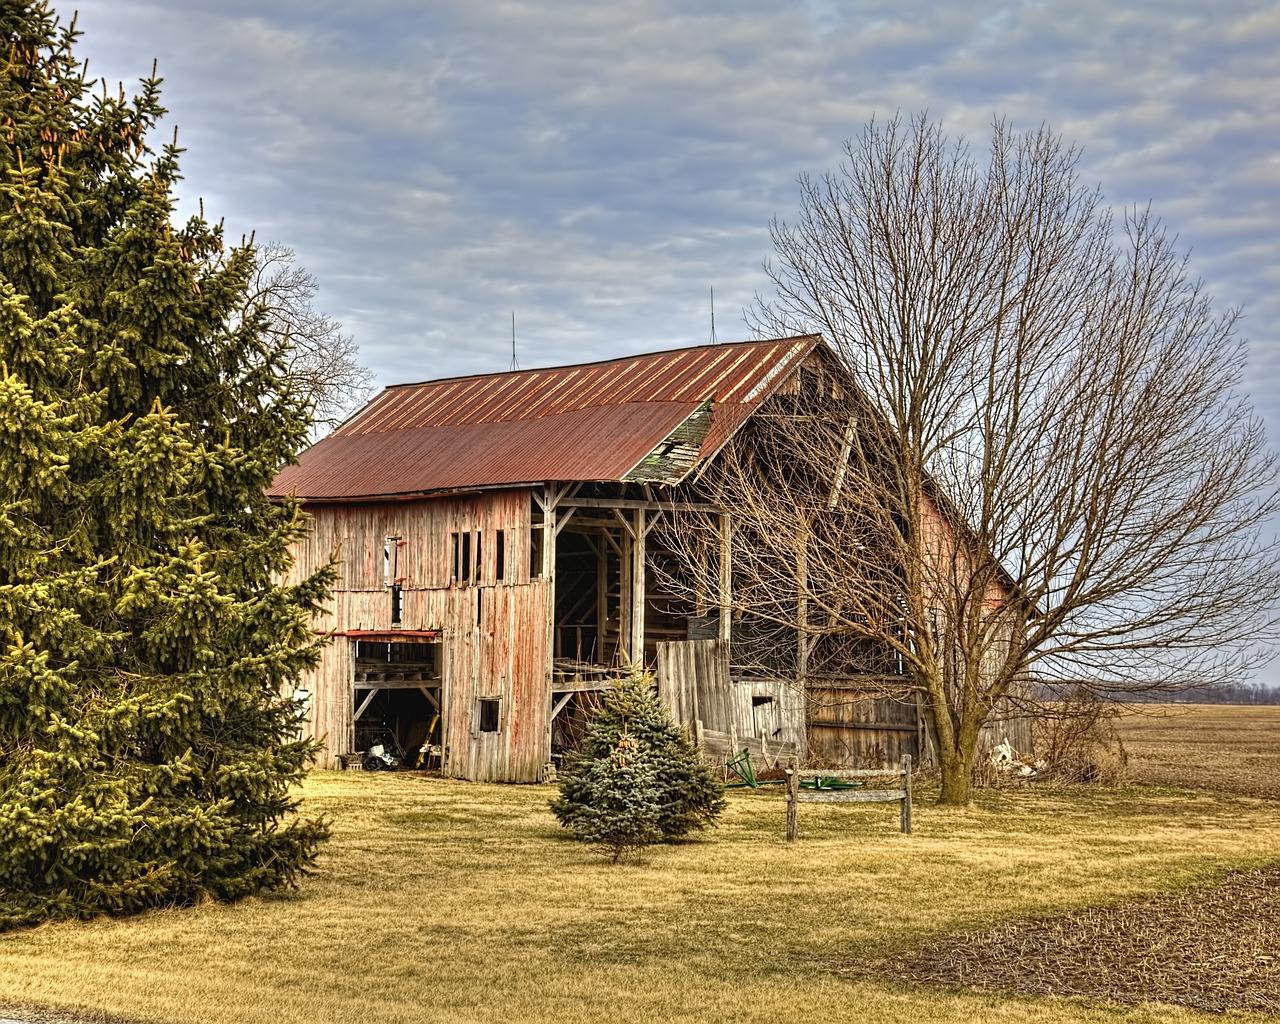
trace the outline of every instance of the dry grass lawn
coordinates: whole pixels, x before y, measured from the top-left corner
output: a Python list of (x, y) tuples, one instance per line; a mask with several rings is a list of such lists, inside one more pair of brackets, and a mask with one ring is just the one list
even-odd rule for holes
[(613, 867), (562, 837), (546, 807), (550, 789), (469, 784), (413, 776), (317, 773), (306, 786), (309, 806), (334, 818), (334, 835), (318, 871), (297, 894), (116, 920), (61, 924), (0, 936), (0, 1005), (74, 1008), (147, 1021), (266, 1024), (432, 1021), (576, 1024), (584, 1021), (865, 1022), (1133, 1022), (1216, 1020), (1192, 1011), (1152, 1004), (1127, 1008), (1075, 999), (951, 993), (884, 979), (850, 980), (830, 971), (834, 962), (901, 951), (937, 936), (1210, 882), (1232, 867), (1258, 865), (1280, 856), (1280, 803), (1254, 797), (1151, 789), (987, 792), (963, 812), (920, 805), (913, 837), (898, 835), (893, 807), (805, 805), (798, 844), (783, 841), (783, 804), (777, 790), (732, 794), (722, 827), (701, 841), (653, 850), (643, 863)]

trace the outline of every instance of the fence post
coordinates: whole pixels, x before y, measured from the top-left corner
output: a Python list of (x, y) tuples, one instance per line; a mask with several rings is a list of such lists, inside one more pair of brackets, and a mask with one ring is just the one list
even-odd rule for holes
[(910, 834), (912, 830), (912, 781), (911, 777), (912, 759), (909, 753), (902, 758), (903, 786), (904, 794), (901, 803), (900, 829), (903, 834)]
[(798, 798), (800, 777), (798, 771), (797, 760), (793, 757), (790, 762), (787, 772), (787, 841), (793, 841), (797, 838), (798, 824)]

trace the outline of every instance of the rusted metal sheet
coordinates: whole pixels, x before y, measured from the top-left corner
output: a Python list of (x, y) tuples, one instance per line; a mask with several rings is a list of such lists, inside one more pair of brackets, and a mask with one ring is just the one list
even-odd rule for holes
[(713, 454), (821, 339), (815, 336), (672, 350), (582, 365), (482, 375), (389, 387), (326, 439), (304, 452), (297, 465), (285, 468), (276, 479), (271, 493), (320, 500), (414, 494), (551, 481), (622, 481), (710, 401), (710, 424), (698, 431), (700, 460)]

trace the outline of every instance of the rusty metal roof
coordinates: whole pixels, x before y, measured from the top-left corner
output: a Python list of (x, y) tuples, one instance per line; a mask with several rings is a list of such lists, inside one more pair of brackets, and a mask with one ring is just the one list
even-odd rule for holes
[[(645, 462), (645, 479), (653, 479), (652, 466), (669, 462), (678, 477), (713, 455), (801, 360), (821, 341), (817, 335), (694, 347), (576, 365), (470, 376), (388, 387), (328, 437), (301, 453), (298, 464), (283, 469), (270, 489), (273, 495), (294, 494), (313, 501), (393, 496), (554, 481), (622, 481)], [(693, 437), (700, 439), (695, 458), (672, 459), (667, 450), (688, 450)]]

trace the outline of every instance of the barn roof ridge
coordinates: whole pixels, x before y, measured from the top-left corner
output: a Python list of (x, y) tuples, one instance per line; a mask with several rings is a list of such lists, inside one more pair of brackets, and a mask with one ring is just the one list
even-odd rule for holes
[(818, 332), (788, 336), (748, 339), (693, 345), (683, 345), (591, 360), (512, 369), (488, 371), (411, 381), (404, 381), (383, 385), (383, 391), (473, 380), (483, 378), (587, 368), (672, 354), (713, 348), (717, 349), (816, 340), (822, 338)]

